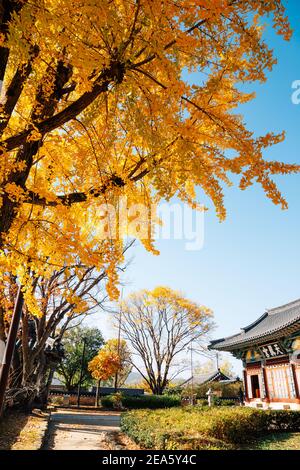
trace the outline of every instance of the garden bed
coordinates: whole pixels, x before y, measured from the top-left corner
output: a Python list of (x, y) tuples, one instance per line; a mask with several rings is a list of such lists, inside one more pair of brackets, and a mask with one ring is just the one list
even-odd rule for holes
[(122, 414), (121, 429), (132, 439), (144, 448), (157, 450), (182, 449), (202, 450), (235, 449), (244, 448), (255, 442), (260, 438), (271, 433), (300, 432), (300, 412), (286, 411), (265, 411), (248, 408), (230, 408), (226, 407), (206, 408), (192, 408), (188, 407), (154, 411), (146, 410), (132, 411)]

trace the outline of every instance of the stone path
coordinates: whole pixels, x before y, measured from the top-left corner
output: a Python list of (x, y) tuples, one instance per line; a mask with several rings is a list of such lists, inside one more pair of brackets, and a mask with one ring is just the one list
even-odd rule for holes
[(49, 429), (47, 442), (44, 448), (46, 450), (106, 450), (114, 448), (113, 441), (113, 434), (120, 431), (120, 414), (116, 412), (103, 412), (99, 413), (93, 412), (67, 411), (59, 411), (51, 414), (51, 419)]

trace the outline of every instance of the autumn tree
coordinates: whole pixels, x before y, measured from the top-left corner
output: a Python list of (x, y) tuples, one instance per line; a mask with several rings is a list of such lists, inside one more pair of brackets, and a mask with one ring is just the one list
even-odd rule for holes
[(100, 385), (102, 381), (106, 381), (113, 377), (117, 372), (121, 370), (122, 366), (121, 358), (117, 351), (113, 345), (112, 342), (108, 342), (88, 364), (88, 368), (93, 378), (97, 380), (97, 389), (96, 393), (95, 406), (99, 406), (99, 401)]
[(105, 344), (105, 348), (112, 353), (118, 355), (120, 363), (120, 366), (116, 372), (115, 376), (108, 379), (105, 383), (109, 386), (113, 385), (115, 389), (122, 387), (125, 383), (132, 369), (131, 358), (131, 353), (126, 341), (123, 339), (117, 340), (119, 339), (109, 339)]
[(186, 354), (185, 350), (192, 343), (201, 346), (212, 326), (212, 313), (208, 308), (199, 305), (189, 300), (181, 293), (166, 287), (158, 287), (151, 291), (143, 290), (130, 296), (122, 305), (122, 314), (120, 322), (122, 335), (128, 342), (132, 349), (132, 364), (148, 384), (154, 394), (162, 394), (172, 377), (172, 367), (175, 359), (181, 353)]
[[(220, 220), (225, 217), (222, 184), (230, 184), (230, 173), (240, 175), (240, 188), (244, 189), (258, 181), (272, 202), (287, 207), (271, 176), (298, 171), (300, 167), (264, 159), (264, 149), (282, 141), (284, 134), (256, 137), (247, 129), (237, 108), (254, 97), (242, 91), (240, 85), (256, 81), (263, 82), (276, 61), (263, 38), (262, 20), (269, 16), (277, 33), (289, 40), (291, 33), (282, 2), (278, 0), (216, 0), (212, 1), (104, 0), (91, 2), (86, 0), (0, 0), (0, 73), (1, 95), (0, 122), (0, 174), (1, 196), (0, 231), (0, 273), (10, 273), (22, 283), (30, 312), (37, 316), (40, 312), (30, 299), (33, 288), (28, 271), (47, 277), (65, 264), (74, 266), (79, 253), (83, 265), (106, 270), (108, 277), (107, 290), (112, 297), (118, 296), (116, 267), (123, 255), (122, 235), (128, 232), (138, 236), (147, 248), (153, 251), (151, 225), (157, 221), (146, 212), (142, 221), (151, 223), (145, 233), (134, 223), (128, 226), (117, 215), (113, 225), (107, 214), (109, 207), (119, 208), (119, 196), (126, 197), (125, 212), (134, 204), (143, 204), (147, 209), (154, 203), (176, 196), (196, 208), (195, 189), (199, 186), (213, 202)], [(135, 208), (129, 215), (129, 221), (135, 222), (139, 212)], [(4, 328), (0, 324), (0, 340)]]
[[(28, 406), (33, 402), (45, 403), (53, 375), (64, 356), (63, 343), (67, 333), (64, 366), (64, 376), (67, 389), (75, 388), (78, 381), (81, 360), (77, 357), (77, 364), (74, 363), (74, 356), (70, 349), (70, 338), (78, 335), (77, 340), (78, 344), (73, 346), (80, 356), (81, 343), (78, 332), (71, 333), (71, 329), (78, 327), (90, 316), (104, 310), (109, 310), (108, 296), (106, 290), (107, 274), (104, 270), (98, 271), (92, 267), (82, 267), (78, 258), (76, 267), (64, 267), (52, 273), (49, 277), (37, 276), (33, 272), (29, 273), (34, 287), (31, 298), (35, 311), (40, 310), (40, 315), (32, 315), (28, 303), (23, 308), (21, 325), (16, 346), (7, 395), (8, 401), (14, 405)], [(0, 314), (4, 329), (4, 338), (7, 338), (9, 326), (17, 290), (16, 279), (12, 276), (6, 275), (0, 286), (0, 299), (2, 307)], [(120, 272), (125, 272), (130, 260), (117, 267)], [(97, 342), (92, 351), (93, 356), (103, 342)], [(131, 242), (124, 247), (126, 252), (135, 242)], [(86, 372), (85, 377), (88, 382), (89, 376)]]
[[(70, 338), (76, 336), (76, 328), (90, 315), (101, 309), (105, 308), (107, 296), (105, 289), (106, 272), (97, 273), (93, 268), (88, 268), (79, 276), (74, 269), (63, 268), (55, 272), (48, 278), (33, 278), (35, 283), (34, 299), (43, 315), (33, 317), (25, 304), (22, 314), (22, 321), (17, 341), (7, 394), (7, 400), (13, 404), (27, 406), (34, 401), (44, 403), (47, 397), (47, 392), (54, 373), (63, 358), (67, 359), (69, 368), (74, 367), (74, 362), (71, 361), (69, 348)], [(6, 335), (9, 325), (9, 319), (17, 287), (12, 279), (8, 279), (2, 293), (5, 297), (4, 301), (6, 314), (4, 320)], [(69, 388), (76, 386), (75, 377), (79, 375), (79, 367), (77, 362), (77, 370), (72, 371), (65, 380)], [(94, 347), (92, 354), (103, 344), (98, 341)], [(81, 346), (77, 331), (77, 347), (79, 352)], [(66, 335), (65, 349), (61, 346)], [(74, 327), (75, 331), (70, 333)]]

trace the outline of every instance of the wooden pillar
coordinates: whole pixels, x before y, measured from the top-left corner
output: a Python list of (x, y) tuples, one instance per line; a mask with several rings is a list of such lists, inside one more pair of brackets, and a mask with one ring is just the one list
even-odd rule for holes
[(270, 400), (268, 385), (266, 371), (264, 366), (262, 366), (262, 370), (263, 382), (265, 393), (265, 397), (264, 397), (267, 402), (269, 402), (269, 398)]
[(247, 376), (247, 372), (245, 368), (243, 371), (244, 382), (245, 394), (246, 401), (249, 401), (248, 387)]
[(299, 387), (300, 389), (300, 384), (298, 384), (296, 373), (295, 366), (295, 364), (290, 364), (292, 375), (294, 383), (295, 392), (296, 398), (300, 399), (300, 392)]

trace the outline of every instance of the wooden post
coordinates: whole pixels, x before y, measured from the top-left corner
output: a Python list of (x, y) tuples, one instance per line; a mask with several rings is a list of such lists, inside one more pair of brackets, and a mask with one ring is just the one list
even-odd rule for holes
[(243, 371), (244, 384), (245, 394), (245, 401), (249, 401), (249, 393), (248, 389), (247, 374), (246, 367)]
[(0, 381), (0, 417), (1, 419), (4, 410), (4, 406), (5, 396), (9, 375), (11, 365), (13, 357), (16, 342), (17, 338), (24, 300), (23, 294), (20, 285), (15, 303), (13, 315), (11, 322), (8, 336), (6, 346), (4, 358), (3, 363), (1, 368)]
[(263, 385), (264, 387), (265, 393), (265, 397), (264, 397), (266, 402), (269, 402), (270, 400), (269, 388), (268, 383), (267, 376), (265, 368), (265, 366), (262, 366)]
[(300, 397), (299, 385), (297, 379), (296, 375), (295, 364), (290, 364), (291, 368), (292, 377), (294, 382), (295, 394), (297, 399), (299, 399)]
[(83, 341), (83, 351), (82, 355), (81, 364), (80, 377), (78, 387), (77, 402), (77, 406), (79, 409), (80, 405), (81, 385), (82, 384), (83, 374), (84, 363), (86, 344), (86, 338), (84, 338)]

